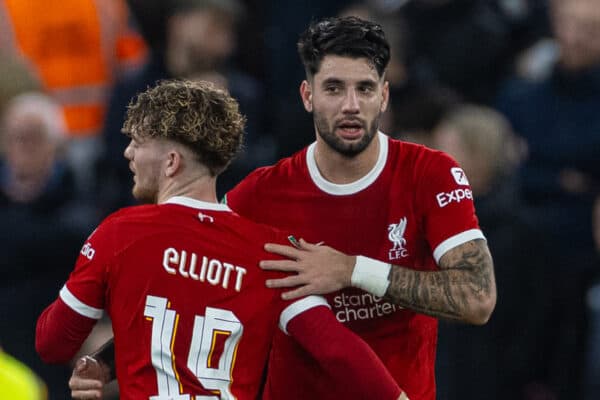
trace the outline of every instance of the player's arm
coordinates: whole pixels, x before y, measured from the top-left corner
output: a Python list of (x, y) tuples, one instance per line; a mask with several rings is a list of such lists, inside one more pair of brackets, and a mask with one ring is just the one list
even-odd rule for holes
[[(282, 295), (287, 299), (309, 295), (329, 293), (347, 287), (357, 287), (378, 296), (384, 296), (393, 303), (431, 316), (477, 324), (483, 324), (488, 320), (495, 306), (496, 298), (496, 289), (492, 259), (485, 240), (476, 239), (468, 241), (449, 250), (440, 258), (439, 264), (440, 270), (432, 271), (421, 271), (382, 262), (365, 257), (347, 255), (328, 246), (319, 246), (300, 240), (297, 247), (269, 244), (265, 246), (268, 251), (286, 256), (288, 260), (271, 260), (261, 262), (261, 268), (293, 272), (297, 273), (284, 278), (266, 281), (268, 287), (296, 287)], [(325, 264), (329, 268), (321, 268)]]
[(351, 390), (357, 399), (367, 398), (382, 399), (407, 399), (406, 395), (399, 387), (379, 358), (364, 341), (339, 322), (328, 307), (322, 305), (310, 308), (290, 318), (285, 311), (299, 307), (297, 303), (306, 303), (317, 297), (311, 296), (294, 303), (283, 312), (279, 325), (300, 344), (321, 366), (334, 386), (347, 387), (351, 385)]
[(103, 314), (107, 269), (111, 252), (107, 250), (114, 240), (115, 236), (110, 222), (103, 222), (87, 239), (78, 257), (75, 267), (66, 283), (59, 292), (59, 297), (43, 311), (38, 319), (36, 327), (36, 350), (44, 361), (50, 363), (65, 363), (72, 359), (90, 333), (97, 320), (101, 318)]
[(36, 327), (36, 339), (35, 343), (36, 349), (42, 360), (47, 363), (67, 363), (72, 359), (90, 333), (95, 324), (97, 319), (85, 316), (74, 311), (60, 298), (59, 298), (45, 309), (38, 319)]
[(384, 296), (395, 303), (418, 312), (436, 317), (466, 322), (474, 324), (482, 324), (486, 323), (494, 309), (496, 301), (496, 287), (492, 259), (486, 241), (482, 239), (475, 239), (464, 243), (446, 252), (441, 258), (439, 263), (440, 271), (418, 271), (396, 266), (390, 266), (387, 279), (389, 283)]

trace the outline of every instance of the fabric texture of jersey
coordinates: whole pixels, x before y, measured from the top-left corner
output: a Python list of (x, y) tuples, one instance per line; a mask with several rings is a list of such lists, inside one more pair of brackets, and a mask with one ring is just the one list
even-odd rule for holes
[[(226, 195), (227, 204), (242, 216), (286, 230), (313, 243), (324, 241), (324, 243), (348, 254), (360, 255), (419, 270), (436, 270), (439, 259), (447, 251), (470, 240), (484, 238), (477, 221), (468, 180), (455, 161), (443, 153), (418, 145), (391, 139), (379, 132), (380, 153), (376, 165), (366, 176), (351, 184), (337, 185), (325, 180), (320, 174), (314, 160), (314, 143), (291, 157), (282, 160), (273, 166), (257, 169)], [(349, 288), (328, 296), (328, 300), (337, 318), (358, 334), (373, 348), (411, 400), (435, 400), (434, 364), (437, 335), (437, 319), (402, 308), (358, 289)], [(345, 388), (333, 388), (322, 377), (322, 373), (308, 355), (284, 335), (276, 334), (270, 364), (266, 394), (279, 399), (285, 392), (288, 399), (326, 399), (343, 398)]]
[(287, 239), (282, 233), (249, 221), (232, 212), (225, 205), (200, 202), (188, 198), (174, 197), (166, 204), (131, 207), (112, 214), (93, 232), (83, 247), (75, 268), (60, 294), (60, 299), (79, 314), (96, 319), (106, 310), (112, 321), (115, 338), (116, 368), (122, 399), (155, 398), (190, 399), (182, 395), (215, 396), (220, 392), (222, 398), (254, 399), (259, 393), (263, 369), (277, 324), (284, 325), (296, 315), (313, 307), (326, 305), (324, 299), (313, 295), (291, 304), (281, 300), (279, 291), (265, 288), (265, 278), (282, 277), (280, 273), (266, 273), (258, 268), (258, 261), (271, 256), (256, 244), (273, 241), (282, 243)]

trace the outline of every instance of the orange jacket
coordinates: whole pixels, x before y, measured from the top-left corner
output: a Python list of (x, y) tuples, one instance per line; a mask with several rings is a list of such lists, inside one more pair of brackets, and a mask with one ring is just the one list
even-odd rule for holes
[(126, 4), (120, 0), (0, 0), (0, 48), (24, 59), (48, 91), (62, 106), (70, 135), (80, 137), (96, 135), (101, 131), (106, 103), (116, 74), (124, 68), (141, 65), (146, 53), (146, 47), (140, 35), (129, 28)]

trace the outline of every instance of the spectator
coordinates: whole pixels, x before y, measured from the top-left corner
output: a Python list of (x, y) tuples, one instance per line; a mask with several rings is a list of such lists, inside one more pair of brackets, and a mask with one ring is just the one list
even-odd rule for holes
[[(515, 177), (516, 169), (524, 154), (523, 145), (513, 133), (508, 120), (492, 109), (481, 106), (463, 105), (456, 108), (445, 116), (432, 132), (433, 146), (452, 155), (461, 165), (469, 178), (480, 224), (484, 230), (494, 256), (496, 276), (498, 284), (498, 301), (495, 311), (487, 325), (476, 329), (466, 326), (441, 321), (439, 329), (439, 349), (436, 368), (441, 398), (448, 400), (470, 400), (481, 399), (481, 393), (486, 393), (486, 399), (534, 399), (533, 394), (551, 393), (546, 383), (545, 368), (545, 357), (551, 350), (544, 341), (553, 310), (548, 307), (550, 284), (546, 270), (550, 253), (545, 248), (544, 234), (535, 227), (522, 200)], [(536, 257), (531, 257), (531, 250), (536, 248)]]
[(410, 42), (408, 54), (410, 75), (422, 82), (439, 84), (451, 88), (468, 101), (486, 103), (492, 101), (498, 85), (511, 70), (516, 56), (544, 32), (544, 2), (537, 0), (519, 0), (515, 1), (491, 0), (411, 0), (399, 9), (399, 13), (405, 17), (409, 24)]
[(433, 130), (441, 121), (444, 115), (460, 104), (461, 100), (460, 96), (450, 89), (436, 85), (428, 85), (412, 81), (403, 86), (392, 91), (390, 95), (391, 99), (390, 117), (393, 128), (389, 130), (396, 138), (433, 147), (432, 138)]
[(6, 103), (15, 96), (21, 93), (32, 91), (41, 91), (41, 85), (22, 61), (0, 51), (0, 114)]
[(140, 36), (133, 31), (129, 25), (127, 9), (124, 0), (65, 0), (50, 6), (43, 0), (20, 1), (0, 0), (0, 50), (15, 58), (22, 58), (41, 83), (45, 91), (60, 103), (66, 122), (68, 142), (65, 150), (67, 158), (74, 166), (78, 188), (87, 194), (92, 190), (95, 177), (94, 167), (99, 151), (99, 137), (102, 127), (107, 97), (116, 75), (140, 66), (144, 58), (145, 46)]
[(555, 329), (548, 333), (554, 336), (554, 358), (549, 364), (553, 386), (560, 389), (560, 398), (581, 398), (582, 367), (584, 363), (586, 326), (584, 299), (590, 280), (597, 267), (591, 228), (592, 208), (597, 183), (600, 178), (600, 113), (600, 42), (596, 39), (600, 33), (600, 3), (596, 0), (554, 0), (549, 2), (553, 32), (560, 53), (552, 74), (545, 80), (533, 82), (521, 79), (511, 80), (504, 85), (498, 97), (498, 107), (510, 120), (515, 130), (525, 138), (528, 144), (530, 156), (523, 166), (521, 173), (525, 200), (531, 207), (537, 226), (550, 234), (549, 243), (552, 249), (552, 263), (546, 268), (555, 279), (553, 312)]
[(47, 303), (55, 297), (61, 283), (68, 274), (68, 265), (74, 261), (74, 256), (91, 224), (85, 227), (85, 215), (79, 212), (80, 208), (73, 205), (75, 194), (73, 175), (60, 156), (61, 147), (64, 143), (64, 122), (58, 105), (44, 95), (37, 93), (26, 93), (13, 98), (7, 105), (1, 119), (0, 132), (4, 154), (0, 164), (0, 253), (2, 254), (0, 292), (0, 343), (5, 350), (35, 370), (48, 385), (50, 399), (65, 399), (68, 394), (66, 382), (70, 372), (66, 369), (52, 369), (42, 364), (35, 353), (34, 344), (35, 318)]

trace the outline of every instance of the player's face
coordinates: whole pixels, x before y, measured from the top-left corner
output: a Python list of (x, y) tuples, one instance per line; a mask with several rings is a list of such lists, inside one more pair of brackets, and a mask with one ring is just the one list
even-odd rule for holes
[(362, 152), (371, 142), (377, 131), (381, 115), (387, 107), (389, 92), (388, 83), (384, 81), (383, 77), (379, 77), (376, 69), (366, 58), (353, 58), (330, 55), (323, 59), (320, 70), (308, 81), (303, 82), (300, 89), (303, 102), (307, 111), (312, 112), (317, 133), (317, 140), (322, 140), (330, 147), (341, 154), (348, 156), (353, 156)]
[(159, 140), (155, 139), (139, 139), (133, 138), (125, 150), (124, 155), (129, 161), (129, 167), (133, 174), (134, 185), (132, 191), (134, 198), (141, 202), (148, 203), (156, 203), (158, 195), (161, 174), (164, 157), (164, 148)]

